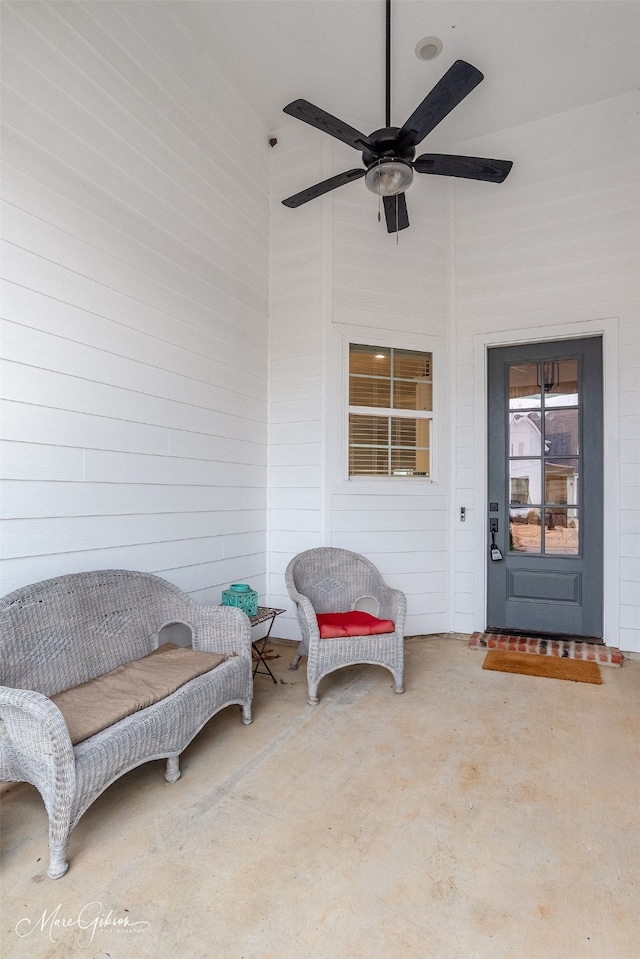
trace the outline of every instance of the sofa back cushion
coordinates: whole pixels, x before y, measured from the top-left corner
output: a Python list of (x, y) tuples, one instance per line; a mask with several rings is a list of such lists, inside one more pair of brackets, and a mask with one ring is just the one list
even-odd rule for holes
[(124, 663), (148, 655), (158, 644), (158, 633), (163, 626), (176, 622), (189, 623), (190, 611), (196, 605), (175, 586), (151, 574), (126, 570), (107, 570), (71, 574), (24, 587), (0, 599), (0, 684), (17, 688), (33, 689), (50, 696), (108, 672)]

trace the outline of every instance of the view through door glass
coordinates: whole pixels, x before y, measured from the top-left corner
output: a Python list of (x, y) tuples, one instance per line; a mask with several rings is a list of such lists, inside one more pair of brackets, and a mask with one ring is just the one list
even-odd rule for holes
[(578, 555), (580, 514), (579, 507), (580, 453), (579, 435), (580, 413), (579, 404), (580, 384), (577, 358), (525, 364), (509, 364), (509, 430), (510, 550), (541, 554)]

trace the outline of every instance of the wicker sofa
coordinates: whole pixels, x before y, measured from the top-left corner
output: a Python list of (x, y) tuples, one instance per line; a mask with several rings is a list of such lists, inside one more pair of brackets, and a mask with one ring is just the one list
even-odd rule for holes
[[(173, 585), (151, 574), (125, 570), (105, 570), (67, 575), (25, 587), (0, 598), (0, 780), (27, 781), (38, 787), (49, 815), (49, 878), (60, 878), (67, 870), (66, 852), (70, 833), (86, 809), (112, 782), (136, 766), (154, 759), (167, 759), (165, 777), (171, 783), (179, 778), (179, 755), (211, 717), (226, 706), (239, 704), (245, 725), (251, 722), (252, 683), (250, 627), (247, 617), (236, 608), (200, 606)], [(200, 657), (200, 673), (155, 703), (142, 708), (74, 745), (61, 709), (51, 700), (94, 682), (153, 658), (157, 663), (161, 628), (174, 623), (183, 623), (191, 629), (192, 649), (170, 654)], [(203, 653), (217, 653), (223, 661), (213, 669)]]

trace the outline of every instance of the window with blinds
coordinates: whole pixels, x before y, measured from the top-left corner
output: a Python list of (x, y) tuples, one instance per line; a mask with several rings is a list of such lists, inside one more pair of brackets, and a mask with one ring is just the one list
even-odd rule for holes
[(364, 476), (410, 476), (429, 477), (431, 472), (431, 437), (433, 416), (432, 353), (359, 344), (349, 344), (349, 475), (353, 477)]

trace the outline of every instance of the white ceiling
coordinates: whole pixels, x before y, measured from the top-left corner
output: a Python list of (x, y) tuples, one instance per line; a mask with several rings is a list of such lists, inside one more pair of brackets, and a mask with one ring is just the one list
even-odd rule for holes
[[(446, 149), (458, 142), (587, 105), (640, 88), (640, 0), (392, 0), (392, 124), (400, 126), (456, 59), (466, 59), (485, 74), (485, 79), (429, 136), (429, 149)], [(271, 131), (290, 121), (281, 110), (292, 99), (305, 98), (366, 133), (385, 125), (385, 0), (189, 0), (175, 4), (174, 13), (190, 28), (203, 56), (210, 56), (246, 98)], [(443, 51), (433, 62), (419, 61), (413, 50), (421, 38), (434, 35), (443, 41)]]

